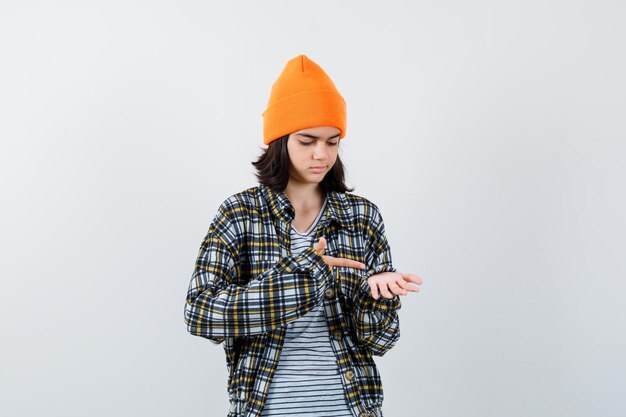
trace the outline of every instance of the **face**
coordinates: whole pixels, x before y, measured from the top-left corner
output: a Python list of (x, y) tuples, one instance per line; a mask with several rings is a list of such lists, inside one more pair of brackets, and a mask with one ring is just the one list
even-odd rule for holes
[(288, 139), (287, 145), (290, 161), (290, 180), (308, 183), (320, 183), (333, 166), (337, 158), (341, 130), (339, 128), (327, 126), (318, 127), (303, 129), (291, 134)]

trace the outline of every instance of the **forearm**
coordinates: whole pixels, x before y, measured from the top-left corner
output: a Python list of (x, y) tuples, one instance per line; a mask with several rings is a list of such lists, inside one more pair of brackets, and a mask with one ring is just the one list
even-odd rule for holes
[(379, 211), (376, 207), (371, 217), (371, 222), (366, 229), (368, 236), (366, 247), (366, 262), (368, 269), (355, 283), (351, 315), (354, 325), (358, 342), (368, 348), (374, 355), (381, 356), (394, 346), (400, 336), (399, 325), (399, 320), (397, 312), (401, 307), (401, 302), (399, 296), (394, 294), (390, 300), (379, 294), (379, 299), (374, 299), (367, 279), (376, 274), (386, 272), (397, 272), (393, 266), (391, 250), (389, 243), (385, 235), (384, 223)]
[(206, 288), (202, 291), (190, 289), (185, 307), (185, 319), (189, 333), (218, 341), (226, 337), (235, 337), (250, 336), (270, 331), (305, 314), (321, 301), (325, 285), (325, 275), (331, 271), (321, 257), (308, 247), (300, 256), (287, 256), (245, 286), (228, 285), (221, 288), (213, 288), (201, 284), (212, 272), (196, 267), (195, 280), (200, 283), (199, 288)]
[(399, 318), (397, 311), (401, 308), (401, 302), (399, 296), (394, 294), (390, 300), (381, 295), (377, 300), (372, 297), (370, 288), (367, 282), (367, 278), (373, 274), (372, 271), (381, 272), (395, 272), (395, 268), (389, 265), (382, 265), (374, 269), (370, 269), (362, 281), (356, 292), (352, 307), (351, 315), (356, 331), (357, 340), (371, 351), (373, 355), (382, 356), (393, 347), (400, 337)]

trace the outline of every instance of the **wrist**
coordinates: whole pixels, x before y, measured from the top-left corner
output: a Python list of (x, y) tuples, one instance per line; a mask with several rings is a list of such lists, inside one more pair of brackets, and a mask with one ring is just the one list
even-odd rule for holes
[(370, 277), (379, 273), (388, 272), (397, 272), (396, 269), (389, 265), (382, 265), (374, 268), (370, 268), (366, 273), (360, 283), (357, 293), (357, 301), (363, 308), (381, 309), (385, 310), (389, 309), (392, 310), (399, 309), (401, 305), (400, 297), (397, 295), (392, 293), (392, 298), (385, 298), (379, 291), (378, 299), (375, 299), (372, 294), (372, 290), (368, 281)]

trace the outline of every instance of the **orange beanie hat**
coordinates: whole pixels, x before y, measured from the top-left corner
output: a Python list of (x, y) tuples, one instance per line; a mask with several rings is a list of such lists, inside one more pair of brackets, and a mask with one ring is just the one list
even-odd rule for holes
[(264, 145), (283, 136), (305, 128), (321, 126), (331, 126), (336, 127), (341, 130), (340, 139), (344, 138), (346, 131), (346, 105), (345, 101), (336, 88), (334, 83), (322, 68), (302, 53), (288, 61), (278, 78), (273, 84), (266, 110), (262, 113), (263, 121)]

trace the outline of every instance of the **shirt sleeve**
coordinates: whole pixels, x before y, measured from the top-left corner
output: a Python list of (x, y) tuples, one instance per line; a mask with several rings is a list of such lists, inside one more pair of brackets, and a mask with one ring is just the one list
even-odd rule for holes
[(233, 245), (224, 233), (219, 233), (214, 224), (220, 225), (219, 229), (223, 230), (228, 220), (222, 217), (213, 223), (201, 245), (187, 293), (185, 308), (185, 321), (189, 333), (206, 338), (217, 344), (221, 343), (228, 337), (246, 337), (268, 332), (311, 311), (322, 299), (325, 286), (325, 276), (332, 272), (321, 256), (314, 251), (312, 247), (305, 249), (299, 256), (291, 255), (282, 258), (273, 266), (242, 287), (232, 283), (239, 272)]
[(399, 318), (397, 311), (401, 308), (401, 302), (399, 296), (394, 294), (392, 298), (388, 299), (380, 295), (379, 300), (373, 299), (367, 279), (372, 275), (383, 272), (397, 272), (393, 266), (390, 246), (386, 237), (383, 219), (377, 207), (373, 204), (371, 219), (371, 223), (367, 225), (368, 235), (366, 251), (366, 264), (368, 268), (364, 274), (355, 292), (351, 313), (358, 341), (370, 350), (373, 355), (382, 356), (393, 347), (400, 337)]

